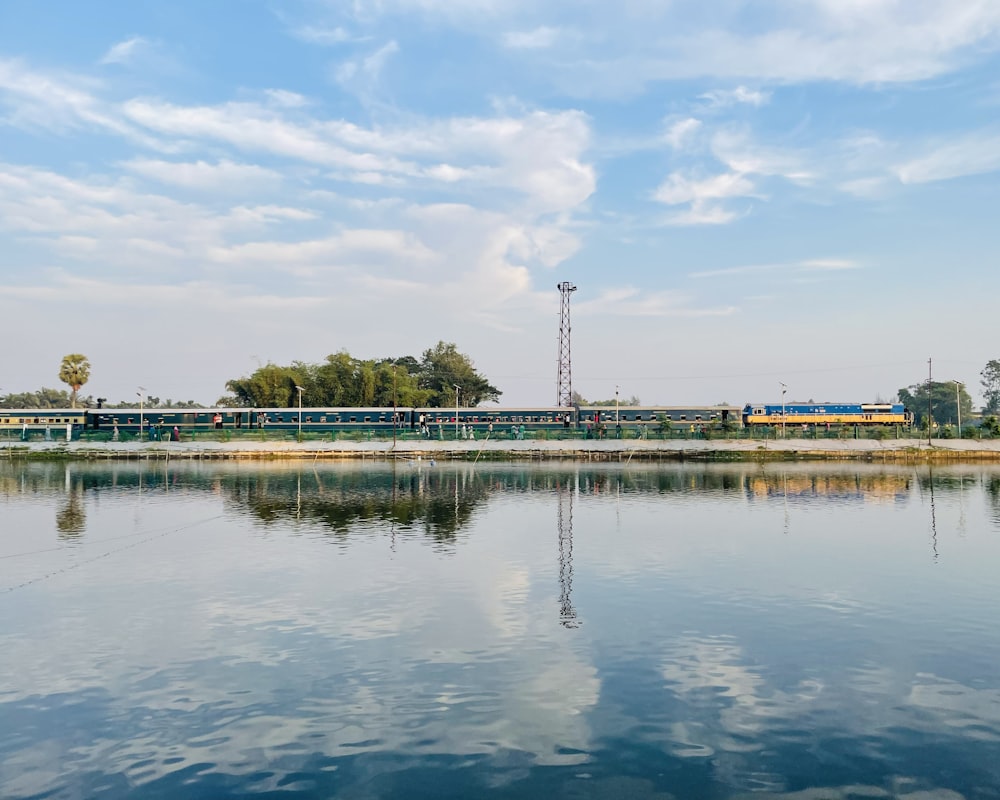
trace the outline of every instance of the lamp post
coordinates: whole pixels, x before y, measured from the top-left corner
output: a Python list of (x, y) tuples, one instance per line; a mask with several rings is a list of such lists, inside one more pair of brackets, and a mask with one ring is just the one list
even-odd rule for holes
[(957, 380), (952, 379), (956, 386), (956, 408), (957, 416), (958, 438), (962, 438), (960, 396), (960, 391), (961, 383)]
[(298, 385), (295, 385), (298, 395), (298, 440), (302, 441), (302, 396), (304, 388)]
[(619, 388), (616, 384), (615, 399), (615, 407), (616, 411), (615, 422), (615, 432), (616, 438), (620, 438), (621, 434), (620, 417)]
[(455, 409), (455, 435), (456, 441), (458, 438), (458, 434), (459, 424), (458, 420), (459, 414), (459, 400), (460, 386), (457, 384), (453, 384), (456, 392)]
[(785, 395), (787, 391), (787, 385), (782, 382), (778, 382), (782, 388), (781, 397), (782, 395), (782, 438), (785, 438), (785, 418), (786, 414), (785, 399)]
[(393, 388), (393, 418), (392, 416), (393, 425), (392, 429), (393, 433), (393, 449), (396, 445), (397, 431), (397, 403), (396, 364), (392, 364)]
[(143, 441), (143, 429), (144, 425), (143, 408), (145, 388), (140, 386), (139, 385), (137, 395), (139, 396), (140, 404), (140, 419), (139, 438), (140, 442)]

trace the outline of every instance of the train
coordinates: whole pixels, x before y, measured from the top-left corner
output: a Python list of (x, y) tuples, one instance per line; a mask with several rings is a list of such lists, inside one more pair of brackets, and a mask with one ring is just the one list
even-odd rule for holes
[(742, 413), (743, 426), (778, 425), (856, 425), (862, 426), (889, 425), (911, 426), (913, 422), (913, 414), (900, 403), (811, 403), (747, 404)]
[(521, 431), (580, 431), (595, 438), (620, 435), (619, 427), (634, 436), (673, 428), (695, 432), (787, 425), (912, 425), (913, 415), (900, 404), (804, 404), (748, 404), (744, 406), (626, 406), (424, 408), (316, 408), (156, 408), (0, 409), (0, 437), (25, 439), (41, 434), (48, 438), (79, 437), (80, 433), (168, 438), (175, 428), (182, 434), (214, 431), (263, 431), (315, 433), (359, 433), (382, 436), (409, 431), (436, 437), (457, 435), (494, 436), (519, 435)]

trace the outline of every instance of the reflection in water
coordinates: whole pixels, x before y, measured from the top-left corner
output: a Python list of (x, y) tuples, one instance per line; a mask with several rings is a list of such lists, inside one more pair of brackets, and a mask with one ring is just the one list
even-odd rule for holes
[(86, 514), (82, 500), (82, 493), (72, 490), (66, 497), (64, 505), (56, 512), (56, 526), (61, 538), (72, 539), (83, 533), (86, 527)]
[(576, 611), (572, 604), (573, 560), (573, 496), (577, 487), (560, 485), (557, 490), (557, 521), (560, 597), (559, 595), (560, 623), (567, 628), (574, 628), (580, 625)]
[[(635, 466), (367, 465), (290, 464), (35, 464), (0, 468), (0, 570), (10, 591), (0, 598), (0, 796), (156, 800), (175, 797), (566, 798), (902, 797), (983, 800), (1000, 795), (1000, 640), (995, 579), (1000, 471), (965, 467), (925, 470), (848, 465)], [(928, 523), (948, 557), (933, 565), (925, 544)], [(588, 622), (581, 627), (573, 590)], [(794, 535), (780, 535), (794, 515)]]
[(898, 472), (893, 471), (877, 472), (844, 471), (837, 473), (803, 473), (800, 469), (793, 472), (788, 466), (776, 465), (771, 471), (748, 475), (745, 481), (746, 495), (752, 500), (779, 498), (783, 500), (827, 498), (841, 502), (903, 502), (909, 497), (913, 476), (912, 471)]

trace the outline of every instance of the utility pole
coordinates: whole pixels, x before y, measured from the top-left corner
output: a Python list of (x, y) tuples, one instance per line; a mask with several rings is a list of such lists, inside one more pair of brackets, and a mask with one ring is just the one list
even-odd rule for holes
[(778, 382), (782, 388), (781, 397), (782, 395), (782, 438), (785, 439), (785, 420), (786, 412), (785, 401), (785, 397), (787, 390), (787, 385), (782, 382)]
[(145, 388), (140, 386), (137, 395), (139, 396), (140, 406), (139, 440), (141, 443), (143, 440), (144, 415), (143, 409)]
[(570, 297), (577, 287), (567, 280), (556, 285), (561, 295), (561, 306), (557, 364), (557, 400), (556, 405), (560, 407), (569, 407), (573, 406), (571, 367), (571, 353), (570, 336), (571, 332), (570, 315)]
[(928, 446), (931, 446), (932, 418), (932, 403), (931, 399), (932, 383), (932, 359), (928, 358), (928, 375), (927, 398), (928, 407), (927, 418)]
[(957, 380), (955, 381), (956, 387), (956, 408), (957, 416), (958, 438), (962, 439), (960, 392), (961, 383)]

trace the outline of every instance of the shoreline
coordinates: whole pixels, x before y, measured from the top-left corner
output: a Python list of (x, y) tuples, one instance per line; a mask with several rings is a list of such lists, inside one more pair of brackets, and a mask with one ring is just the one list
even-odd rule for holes
[(378, 460), (507, 461), (573, 460), (582, 461), (820, 461), (841, 460), (889, 462), (1000, 461), (1000, 440), (938, 440), (929, 445), (925, 441), (909, 440), (717, 440), (629, 440), (419, 441), (325, 442), (102, 442), (52, 442), (0, 443), (0, 460), (160, 460), (181, 459), (204, 460)]

